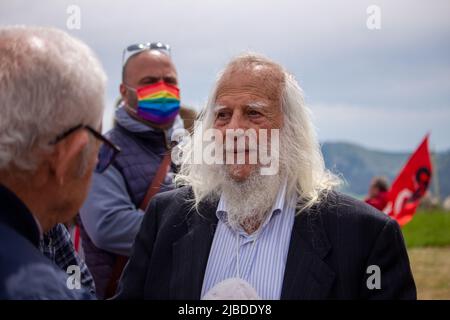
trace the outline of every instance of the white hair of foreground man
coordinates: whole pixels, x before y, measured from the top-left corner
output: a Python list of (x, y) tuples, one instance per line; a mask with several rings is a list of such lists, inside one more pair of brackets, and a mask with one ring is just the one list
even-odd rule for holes
[[(212, 91), (205, 108), (200, 116), (201, 127), (196, 127), (195, 131), (200, 129), (206, 130), (212, 127), (214, 123), (214, 110), (217, 87), (223, 74), (232, 66), (253, 64), (272, 67), (276, 66), (281, 69), (284, 75), (282, 86), (281, 108), (284, 115), (284, 120), (280, 135), (281, 144), (285, 146), (281, 148), (280, 161), (288, 181), (287, 190), (288, 195), (298, 194), (300, 198), (298, 212), (310, 207), (321, 200), (328, 192), (339, 186), (341, 182), (339, 178), (326, 169), (318, 140), (310, 116), (310, 111), (305, 105), (302, 91), (294, 77), (281, 67), (265, 57), (255, 54), (244, 54), (233, 59), (219, 76), (215, 86)], [(220, 194), (220, 171), (212, 165), (205, 165), (193, 164), (189, 160), (193, 151), (194, 143), (182, 144), (182, 151), (186, 160), (181, 164), (179, 174), (175, 177), (176, 184), (192, 186), (195, 198), (195, 208), (203, 200)]]
[(24, 171), (34, 170), (39, 162), (39, 152), (51, 151), (50, 141), (63, 132), (79, 124), (98, 126), (102, 118), (106, 80), (106, 76), (100, 63), (88, 46), (64, 32), (53, 28), (17, 26), (0, 27), (0, 170), (7, 170), (14, 167)]

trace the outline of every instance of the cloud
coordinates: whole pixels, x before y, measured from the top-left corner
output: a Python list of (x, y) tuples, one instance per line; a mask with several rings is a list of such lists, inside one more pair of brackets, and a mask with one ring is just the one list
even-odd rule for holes
[(450, 119), (450, 108), (445, 107), (428, 110), (424, 108), (417, 110), (405, 108), (389, 108), (383, 107), (367, 108), (351, 105), (312, 105), (310, 109), (321, 141), (347, 141), (357, 143), (375, 149), (393, 151), (411, 151), (416, 148), (426, 133), (430, 133), (431, 148), (439, 150), (439, 146), (447, 144), (450, 133), (449, 127)]
[[(448, 16), (450, 1), (438, 0), (431, 2), (402, 0), (398, 1), (380, 0), (376, 2), (381, 10), (381, 30), (371, 31), (366, 28), (367, 7), (374, 2), (367, 0), (324, 1), (258, 0), (217, 0), (213, 1), (187, 0), (156, 1), (64, 0), (60, 1), (44, 0), (33, 2), (22, 0), (0, 2), (0, 20), (2, 24), (27, 24), (50, 25), (66, 29), (67, 5), (77, 4), (81, 10), (81, 30), (69, 31), (88, 43), (99, 56), (109, 76), (107, 101), (114, 101), (118, 93), (122, 49), (130, 43), (149, 41), (165, 41), (173, 46), (173, 58), (178, 68), (183, 102), (198, 108), (203, 104), (218, 72), (230, 57), (245, 50), (252, 50), (265, 54), (279, 62), (296, 75), (305, 91), (307, 102), (311, 105), (337, 105), (358, 106), (362, 113), (395, 112), (399, 116), (412, 108), (419, 116), (423, 113), (437, 117), (429, 120), (429, 126), (441, 126), (441, 113), (443, 108), (450, 108), (450, 20)], [(385, 140), (385, 148), (405, 148), (415, 143), (414, 139), (409, 140), (399, 135), (385, 136), (385, 132), (368, 131), (360, 122), (350, 123), (344, 117), (343, 122), (352, 127), (342, 139), (354, 141), (357, 134), (370, 144), (380, 136)], [(434, 133), (438, 149), (450, 148), (449, 131), (442, 129)], [(418, 129), (412, 124), (417, 122), (404, 123), (404, 129), (411, 133)]]

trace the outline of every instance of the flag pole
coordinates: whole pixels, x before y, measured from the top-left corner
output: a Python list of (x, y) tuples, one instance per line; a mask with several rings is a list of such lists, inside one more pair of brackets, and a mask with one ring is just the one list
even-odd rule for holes
[(438, 200), (439, 205), (441, 204), (440, 189), (438, 170), (437, 152), (436, 151), (435, 145), (433, 144), (431, 155), (431, 159), (433, 171), (432, 178), (433, 184), (433, 188), (436, 194), (437, 202)]

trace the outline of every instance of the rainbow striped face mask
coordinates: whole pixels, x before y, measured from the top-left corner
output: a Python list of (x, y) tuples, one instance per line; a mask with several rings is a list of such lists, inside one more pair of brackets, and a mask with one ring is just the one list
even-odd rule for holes
[(159, 125), (164, 125), (172, 122), (179, 113), (180, 105), (180, 100), (179, 89), (177, 86), (169, 84), (163, 81), (158, 82), (147, 86), (141, 87), (136, 90), (138, 102), (137, 105), (137, 116), (143, 119)]

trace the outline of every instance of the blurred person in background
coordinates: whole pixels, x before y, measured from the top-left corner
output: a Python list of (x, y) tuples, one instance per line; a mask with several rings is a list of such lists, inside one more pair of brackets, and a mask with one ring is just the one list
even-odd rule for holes
[(101, 65), (91, 50), (85, 44), (62, 31), (51, 28), (16, 26), (0, 28), (0, 299), (93, 299), (89, 291), (77, 285), (77, 278), (70, 287), (68, 274), (39, 251), (40, 240), (57, 224), (70, 221), (77, 213), (87, 194), (94, 167), (101, 165), (106, 168), (118, 149), (111, 145), (110, 159), (104, 159), (102, 163), (97, 163), (97, 156), (100, 145), (108, 141), (100, 135), (103, 112), (106, 77)]
[(366, 203), (376, 208), (381, 211), (385, 208), (388, 202), (388, 197), (389, 184), (388, 180), (384, 177), (374, 177), (371, 182), (369, 189), (367, 198), (365, 200)]
[[(123, 268), (131, 252), (132, 244), (141, 224), (146, 206), (153, 194), (173, 189), (172, 179), (175, 168), (170, 158), (171, 138), (172, 132), (178, 128), (183, 128), (183, 122), (180, 116), (180, 97), (177, 71), (171, 58), (169, 46), (159, 42), (130, 45), (124, 50), (122, 60), (122, 82), (120, 86), (121, 101), (115, 113), (114, 126), (107, 134), (110, 140), (121, 148), (121, 152), (109, 169), (102, 173), (94, 173), (92, 186), (87, 199), (80, 211), (82, 244), (87, 264), (94, 278), (98, 298), (107, 298), (113, 295)], [(100, 150), (99, 158), (106, 156), (104, 150)]]

